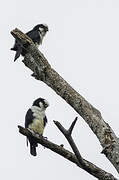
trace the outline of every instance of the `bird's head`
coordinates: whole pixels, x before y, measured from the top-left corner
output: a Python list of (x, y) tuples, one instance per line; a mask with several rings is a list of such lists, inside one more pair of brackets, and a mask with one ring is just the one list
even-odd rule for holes
[(42, 110), (45, 110), (49, 105), (48, 101), (42, 98), (40, 98), (36, 99), (33, 103), (33, 106), (37, 106), (38, 107)]
[(48, 30), (48, 26), (45, 24), (39, 24), (37, 25), (32, 29), (35, 30), (42, 32), (45, 32), (45, 34)]

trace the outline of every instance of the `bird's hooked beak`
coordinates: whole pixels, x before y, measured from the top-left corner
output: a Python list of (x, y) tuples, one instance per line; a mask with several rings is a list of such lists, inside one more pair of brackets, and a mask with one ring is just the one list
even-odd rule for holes
[(45, 28), (46, 33), (48, 31), (49, 31), (48, 25), (47, 24), (43, 24)]
[(46, 100), (44, 100), (44, 106), (46, 109), (49, 105), (49, 102)]

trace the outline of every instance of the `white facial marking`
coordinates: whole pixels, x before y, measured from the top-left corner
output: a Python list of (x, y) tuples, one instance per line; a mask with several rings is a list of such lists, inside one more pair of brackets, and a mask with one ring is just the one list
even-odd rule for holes
[(46, 100), (44, 100), (45, 104), (47, 104), (47, 106), (49, 106), (49, 102)]
[[(39, 36), (40, 34), (40, 44), (42, 44), (43, 38), (45, 34), (44, 30), (42, 28), (38, 28), (40, 29)], [(42, 30), (41, 31), (41, 29), (42, 29)]]
[(43, 24), (44, 26), (48, 28), (48, 25), (47, 24)]
[(44, 104), (41, 102), (39, 102), (39, 105), (42, 110), (45, 110)]
[[(46, 33), (44, 30), (44, 28), (39, 27), (39, 31), (41, 31), (39, 33), (41, 41), (40, 40), (40, 44), (42, 44), (43, 39)], [(45, 24), (42, 25), (46, 26), (47, 28), (49, 27)]]
[(40, 107), (44, 106), (43, 105), (42, 102), (39, 102)]

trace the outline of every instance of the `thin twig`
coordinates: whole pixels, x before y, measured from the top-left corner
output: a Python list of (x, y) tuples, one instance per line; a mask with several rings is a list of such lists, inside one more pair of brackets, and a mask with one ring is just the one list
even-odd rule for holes
[[(56, 153), (60, 155), (66, 159), (74, 163), (79, 167), (82, 168), (77, 159), (75, 155), (71, 152), (67, 150), (60, 145), (55, 144), (52, 142), (46, 139), (41, 136), (38, 138), (39, 137), (34, 137), (31, 132), (27, 129), (23, 128), (22, 126), (18, 126), (19, 130), (20, 133), (25, 136), (35, 138), (35, 141), (40, 144)], [(106, 177), (109, 177), (108, 180), (119, 180), (117, 179), (111, 174), (105, 171), (88, 161), (84, 159), (82, 160), (92, 169), (90, 174), (97, 178), (98, 179), (103, 180), (107, 180)]]
[(71, 135), (74, 127), (77, 121), (78, 117), (76, 117), (74, 121), (72, 123), (70, 127), (67, 131), (69, 132), (67, 133)]
[(66, 138), (70, 145), (73, 151), (76, 156), (77, 159), (79, 163), (82, 167), (83, 169), (90, 173), (91, 171), (90, 166), (87, 165), (83, 159), (74, 141), (71, 135), (74, 127), (76, 123), (77, 119), (77, 116), (74, 121), (72, 123), (68, 130), (65, 129), (58, 121), (54, 121), (55, 124), (58, 128), (63, 134)]

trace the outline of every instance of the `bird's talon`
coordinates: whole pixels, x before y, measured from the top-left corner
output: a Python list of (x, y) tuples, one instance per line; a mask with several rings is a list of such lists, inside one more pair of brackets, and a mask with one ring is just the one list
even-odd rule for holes
[(47, 137), (42, 137), (47, 140), (49, 139)]
[(27, 127), (28, 131), (29, 131), (34, 135), (35, 134), (34, 131), (28, 128)]

